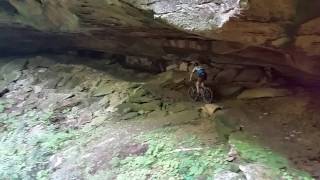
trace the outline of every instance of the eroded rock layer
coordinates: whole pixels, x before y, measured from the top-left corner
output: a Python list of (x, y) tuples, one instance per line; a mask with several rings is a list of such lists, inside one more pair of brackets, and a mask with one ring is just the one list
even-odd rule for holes
[(157, 59), (165, 59), (169, 56), (175, 56), (177, 60), (191, 59), (195, 53), (201, 55), (203, 61), (227, 64), (254, 65), (272, 67), (288, 77), (292, 77), (297, 82), (305, 84), (320, 85), (320, 64), (318, 60), (320, 55), (320, 19), (319, 14), (320, 2), (316, 0), (195, 0), (180, 0), (176, 1), (164, 0), (65, 0), (57, 0), (53, 1), (45, 0), (5, 0), (0, 2), (0, 46), (1, 54), (30, 53), (41, 51), (59, 52), (69, 50), (78, 50), (87, 49), (97, 51), (139, 56)]

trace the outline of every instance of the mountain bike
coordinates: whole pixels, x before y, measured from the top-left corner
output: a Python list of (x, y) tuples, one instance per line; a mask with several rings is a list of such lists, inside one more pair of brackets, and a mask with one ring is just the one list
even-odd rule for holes
[(192, 100), (197, 101), (202, 101), (206, 103), (211, 103), (213, 99), (213, 93), (211, 89), (207, 87), (200, 87), (199, 92), (198, 94), (197, 91), (197, 90), (195, 85), (194, 85), (189, 88), (188, 93)]

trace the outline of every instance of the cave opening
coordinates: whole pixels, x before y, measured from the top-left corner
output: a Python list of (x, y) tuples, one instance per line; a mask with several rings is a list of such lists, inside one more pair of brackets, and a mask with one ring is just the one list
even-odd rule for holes
[(184, 180), (203, 179), (226, 180), (320, 179), (320, 125), (319, 116), (320, 54), (319, 3), (314, 0), (305, 1), (295, 0), (252, 0), (246, 1), (232, 0), (218, 1), (214, 0), (176, 1), (159, 0), (146, 3), (140, 0), (79, 1), (15, 0), (1, 0), (0, 6), (0, 179), (161, 179)]

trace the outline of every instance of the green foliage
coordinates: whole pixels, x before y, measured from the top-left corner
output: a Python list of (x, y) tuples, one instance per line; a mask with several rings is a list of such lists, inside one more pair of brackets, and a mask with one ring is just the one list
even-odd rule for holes
[(77, 134), (70, 132), (65, 132), (57, 131), (53, 125), (48, 126), (44, 125), (47, 123), (51, 113), (42, 113), (31, 111), (20, 117), (11, 117), (2, 115), (0, 121), (7, 126), (7, 131), (0, 133), (0, 148), (0, 179), (37, 179), (41, 180), (48, 179), (49, 174), (48, 167), (48, 159), (52, 154), (65, 145), (65, 142), (75, 137)]
[[(153, 132), (137, 138), (140, 143), (147, 143), (149, 148), (145, 154), (140, 156), (130, 156), (123, 159), (116, 157), (111, 161), (113, 168), (112, 170), (98, 172), (93, 178), (99, 179), (99, 177), (104, 177), (104, 179), (116, 179), (120, 180), (133, 179), (178, 179), (193, 180), (202, 177), (211, 178), (217, 173), (224, 170), (230, 170), (234, 169), (234, 164), (226, 162), (227, 150), (223, 145), (218, 145), (211, 147), (201, 145), (201, 143), (195, 136), (187, 137), (176, 137), (175, 133), (176, 129), (174, 128), (167, 128), (163, 129), (159, 129)], [(282, 178), (287, 180), (296, 179), (307, 180), (312, 179), (307, 175), (289, 168), (288, 162), (285, 158), (262, 147), (246, 138), (239, 135), (239, 139), (233, 138), (229, 141), (236, 146), (245, 160), (251, 162), (259, 162), (273, 168)], [(285, 170), (279, 170), (284, 166), (288, 168)]]
[(50, 131), (50, 132), (42, 135), (44, 136), (39, 137), (38, 142), (40, 144), (41, 148), (47, 149), (49, 151), (53, 151), (57, 150), (62, 146), (63, 146), (66, 141), (71, 139), (76, 136), (75, 135), (75, 134), (63, 132), (54, 132)]
[[(148, 144), (148, 150), (144, 155), (136, 156), (129, 156), (125, 158), (115, 157), (111, 160), (112, 168), (106, 171), (100, 170), (95, 175), (90, 174), (90, 166), (79, 160), (79, 164), (84, 163), (87, 171), (87, 179), (117, 179), (122, 180), (133, 179), (182, 179), (191, 180), (203, 177), (211, 178), (220, 171), (232, 169), (233, 164), (225, 162), (227, 149), (224, 145), (204, 146), (196, 136), (182, 136), (177, 137), (176, 128), (171, 127), (157, 130), (137, 137), (137, 142)], [(1, 125), (6, 127), (0, 134), (0, 179), (32, 179), (45, 180), (50, 178), (49, 161), (49, 157), (66, 147), (72, 145), (80, 149), (84, 146), (91, 145), (95, 140), (105, 136), (106, 130), (102, 123), (100, 126), (94, 126), (87, 124), (85, 128), (77, 130), (65, 131), (59, 129), (49, 121), (52, 114), (51, 112), (41, 112), (32, 110), (20, 116), (16, 116), (11, 114), (0, 113), (0, 121)], [(262, 147), (254, 141), (247, 137), (234, 132), (230, 137), (230, 143), (235, 145), (244, 160), (251, 162), (259, 162), (272, 167), (280, 174), (282, 178), (288, 180), (300, 178), (302, 180), (307, 180), (312, 179), (307, 175), (289, 168), (287, 159), (280, 155)], [(79, 156), (76, 154), (69, 157)], [(288, 168), (283, 171), (284, 167)]]
[(185, 137), (182, 139), (177, 139), (174, 133), (176, 131), (172, 128), (167, 129), (162, 129), (150, 134), (139, 137), (139, 141), (148, 143), (149, 147), (146, 153), (142, 156), (130, 156), (124, 159), (114, 158), (113, 163), (114, 166), (113, 173), (119, 180), (126, 179), (171, 179), (195, 179), (200, 176), (205, 176), (210, 177), (223, 169), (227, 169), (230, 165), (225, 160), (226, 154), (226, 150), (223, 146), (209, 147), (202, 147), (200, 141), (194, 137)]
[(241, 155), (241, 157), (247, 161), (252, 162), (258, 162), (266, 165), (270, 167), (285, 180), (289, 180), (296, 179), (297, 176), (301, 179), (306, 180), (311, 180), (312, 178), (308, 174), (301, 171), (296, 170), (290, 167), (288, 160), (283, 156), (264, 147), (259, 144), (258, 144), (257, 140), (250, 137), (249, 135), (241, 133), (236, 133), (231, 136), (230, 137), (229, 142), (234, 145)]
[(42, 171), (38, 171), (37, 174), (36, 179), (39, 180), (48, 180), (49, 178), (49, 170), (40, 170)]

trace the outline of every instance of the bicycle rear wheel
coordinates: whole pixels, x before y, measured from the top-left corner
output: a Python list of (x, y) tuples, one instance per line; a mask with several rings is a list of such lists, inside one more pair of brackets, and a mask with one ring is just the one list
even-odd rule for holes
[(203, 93), (202, 98), (203, 96), (203, 101), (206, 103), (211, 103), (213, 99), (213, 93), (211, 89), (206, 87), (206, 88), (203, 89)]

